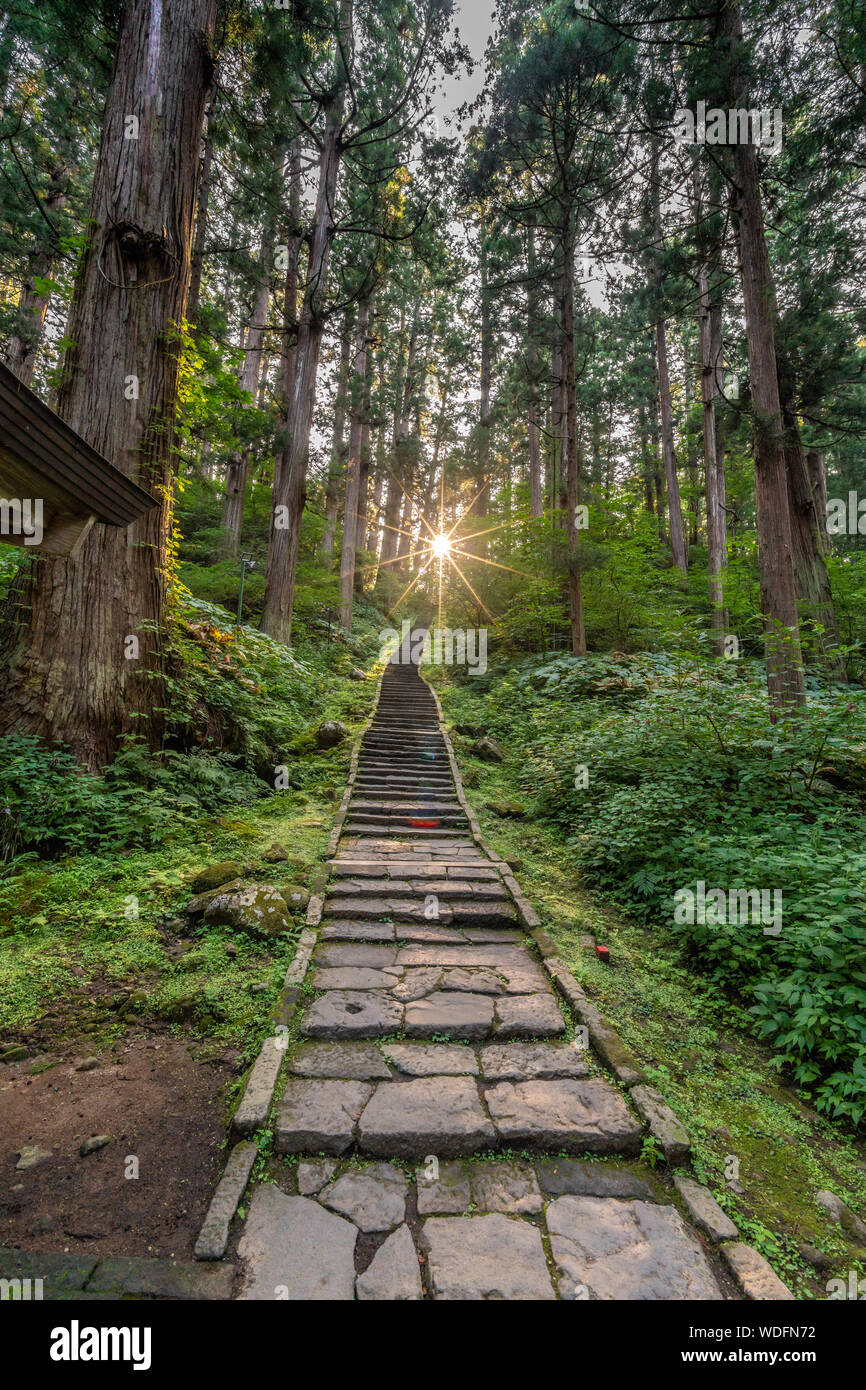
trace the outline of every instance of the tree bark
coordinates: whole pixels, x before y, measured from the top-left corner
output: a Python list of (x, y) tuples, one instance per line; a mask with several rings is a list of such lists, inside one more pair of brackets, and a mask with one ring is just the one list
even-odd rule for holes
[(340, 626), (350, 633), (352, 622), (356, 544), (358, 532), (362, 439), (365, 416), (368, 351), (368, 333), (370, 317), (370, 302), (366, 301), (359, 305), (352, 373), (349, 445), (340, 574)]
[[(761, 599), (765, 636), (765, 658), (771, 716), (804, 705), (805, 697), (793, 557), (792, 535), (775, 346), (775, 297), (766, 242), (757, 153), (753, 144), (745, 143), (731, 146), (735, 186), (733, 209), (739, 244), (755, 437), (755, 483)], [(719, 14), (719, 34), (731, 66), (730, 107), (748, 109), (748, 94), (743, 74), (743, 36), (739, 4), (732, 0)]]
[[(267, 226), (262, 234), (259, 261), (259, 271), (251, 308), (251, 316), (246, 335), (244, 360), (241, 368), (239, 385), (251, 398), (250, 404), (255, 405), (258, 388), (271, 287), (271, 267), (273, 248), (273, 234)], [(224, 535), (222, 548), (225, 556), (234, 558), (238, 552), (243, 521), (246, 488), (251, 450), (245, 448), (232, 453), (227, 468), (221, 524)]]
[(306, 481), (311, 428), (320, 351), (325, 322), (325, 297), (335, 226), (334, 215), (338, 180), (343, 150), (340, 137), (348, 78), (346, 63), (352, 48), (352, 0), (340, 0), (334, 76), (327, 105), (320, 160), (316, 203), (310, 240), (306, 286), (299, 324), (295, 377), (286, 451), (274, 487), (262, 630), (278, 641), (290, 643), (295, 581), (300, 544), (301, 521), (306, 497)]
[(187, 305), (187, 318), (197, 324), (203, 267), (204, 250), (207, 228), (213, 154), (212, 141), (209, 134), (205, 138), (199, 168), (194, 238), (191, 259), (190, 284)]
[[(129, 0), (122, 13), (114, 71), (107, 99), (89, 215), (89, 236), (74, 294), (58, 412), (90, 444), (159, 499), (159, 506), (124, 530), (96, 523), (74, 559), (36, 557), (14, 585), (3, 638), (6, 676), (0, 709), (0, 732), (18, 728), (68, 745), (89, 767), (98, 768), (111, 757), (123, 735), (134, 732), (158, 747), (164, 727), (166, 564), (174, 464), (179, 345), (174, 327), (186, 314), (196, 177), (205, 101), (210, 81), (216, 0), (177, 0), (165, 9), (157, 0)], [(139, 115), (139, 140), (124, 138), (128, 113)]]
[[(31, 385), (37, 353), (42, 337), (50, 295), (37, 288), (36, 280), (50, 280), (55, 264), (54, 252), (47, 248), (36, 252), (29, 259), (27, 275), (18, 303), (16, 330), (9, 337), (5, 357), (6, 366), (26, 385)], [(69, 166), (64, 160), (52, 171), (49, 188), (44, 201), (45, 210), (50, 219), (52, 214), (60, 211), (66, 205), (69, 182)]]
[(579, 549), (580, 532), (577, 526), (577, 511), (580, 493), (580, 457), (578, 449), (574, 335), (574, 288), (575, 214), (570, 204), (565, 210), (561, 296), (561, 329), (564, 407), (565, 411), (564, 452), (565, 456), (567, 529), (569, 557), (568, 566), (570, 619), (573, 656), (586, 655), (586, 648)]
[(529, 380), (528, 433), (530, 517), (542, 517), (544, 507), (539, 424), (538, 333), (538, 298), (536, 280), (537, 271), (534, 232), (530, 228), (528, 246), (528, 266), (530, 279), (527, 300), (527, 368)]
[(840, 637), (826, 561), (830, 546), (826, 525), (826, 486), (823, 479), (823, 469), (817, 471), (814, 461), (810, 463), (802, 444), (793, 402), (785, 402), (782, 408), (785, 435), (784, 448), (787, 471), (795, 579), (801, 615), (810, 622), (816, 657), (833, 678), (845, 682), (847, 678), (844, 661), (840, 649)]
[(341, 334), (341, 344), (336, 393), (334, 407), (331, 449), (325, 496), (325, 524), (319, 548), (320, 557), (330, 569), (332, 563), (337, 520), (340, 480), (345, 471), (345, 444), (344, 433), (348, 388), (349, 360), (352, 346), (349, 332), (344, 330)]

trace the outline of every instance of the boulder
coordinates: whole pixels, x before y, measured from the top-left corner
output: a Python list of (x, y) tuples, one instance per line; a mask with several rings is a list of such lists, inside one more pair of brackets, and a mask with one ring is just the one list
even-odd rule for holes
[(365, 672), (356, 667), (349, 672), (349, 679), (356, 681), (366, 681), (367, 677)]
[(837, 1195), (827, 1190), (821, 1190), (816, 1195), (816, 1203), (828, 1211), (832, 1218), (856, 1243), (866, 1244), (866, 1226)]
[(285, 847), (275, 841), (262, 856), (263, 860), (270, 863), (284, 862), (288, 860), (289, 856)]
[(495, 763), (504, 761), (505, 755), (504, 751), (496, 741), (489, 737), (483, 737), (471, 746), (475, 756), (486, 762)]
[(240, 878), (236, 878), (217, 888), (198, 894), (190, 900), (185, 909), (188, 916), (193, 916), (203, 913), (211, 902), (218, 896), (223, 895), (229, 892), (242, 890), (245, 882)]
[(189, 885), (193, 894), (202, 894), (219, 888), (242, 875), (244, 867), (239, 861), (225, 861), (205, 868), (198, 872)]
[(315, 733), (315, 741), (318, 749), (329, 749), (337, 746), (349, 735), (349, 729), (339, 721), (328, 721), (319, 726)]
[(289, 910), (285, 899), (275, 887), (265, 884), (249, 883), (240, 888), (218, 894), (209, 902), (204, 914), (204, 920), (211, 925), (226, 925), (236, 930), (260, 936), (271, 936), (290, 929)]
[(487, 803), (487, 808), (501, 818), (522, 819), (526, 814), (526, 808), (517, 803), (504, 801), (498, 802)]

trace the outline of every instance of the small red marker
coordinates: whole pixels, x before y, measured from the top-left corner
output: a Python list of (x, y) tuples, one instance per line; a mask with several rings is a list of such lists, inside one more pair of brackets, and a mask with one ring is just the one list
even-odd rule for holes
[(608, 947), (601, 945), (596, 945), (596, 954), (598, 959), (607, 964), (610, 964), (610, 956)]

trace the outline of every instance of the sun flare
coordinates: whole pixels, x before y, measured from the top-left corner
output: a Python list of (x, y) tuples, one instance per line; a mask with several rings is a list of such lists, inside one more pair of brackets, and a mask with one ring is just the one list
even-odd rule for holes
[(448, 553), (451, 548), (451, 540), (447, 535), (439, 534), (432, 539), (431, 545), (434, 555), (438, 558), (442, 558)]

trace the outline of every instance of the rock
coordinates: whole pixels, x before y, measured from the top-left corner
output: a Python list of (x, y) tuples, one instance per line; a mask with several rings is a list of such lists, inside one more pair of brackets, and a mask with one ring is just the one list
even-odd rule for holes
[(483, 737), (472, 745), (472, 753), (481, 760), (490, 763), (499, 763), (504, 761), (505, 753), (498, 743), (490, 737)]
[(367, 676), (365, 672), (356, 667), (355, 667), (350, 670), (349, 676), (349, 680), (365, 682), (367, 680)]
[(348, 728), (339, 721), (328, 721), (319, 726), (315, 733), (315, 742), (319, 749), (330, 749), (340, 744), (349, 734)]
[(553, 1257), (566, 1279), (574, 1286), (585, 1286), (595, 1298), (607, 1300), (691, 1300), (720, 1299), (722, 1295), (699, 1244), (674, 1208), (645, 1202), (570, 1195), (557, 1198), (546, 1210)]
[(400, 1170), (387, 1163), (377, 1163), (363, 1169), (348, 1170), (319, 1195), (319, 1201), (339, 1214), (348, 1217), (365, 1233), (390, 1230), (404, 1221), (407, 1190), (406, 1178)]
[(240, 878), (243, 873), (243, 865), (238, 861), (226, 861), (206, 867), (197, 873), (190, 883), (190, 891), (194, 894), (202, 894), (219, 888), (231, 881)]
[(205, 921), (214, 925), (225, 925), (237, 930), (259, 936), (269, 937), (290, 929), (287, 904), (277, 889), (269, 885), (250, 883), (238, 890), (218, 893), (210, 902), (203, 913)]
[(314, 1000), (303, 1018), (302, 1031), (307, 1037), (330, 1039), (372, 1037), (401, 1030), (403, 1018), (403, 1006), (383, 992), (371, 990), (363, 991), (331, 990)]
[(285, 1054), (279, 1037), (274, 1036), (266, 1039), (254, 1064), (249, 1073), (243, 1095), (233, 1118), (233, 1129), (240, 1134), (250, 1134), (266, 1123), (270, 1110), (275, 1086)]
[(51, 1150), (43, 1149), (39, 1144), (31, 1146), (24, 1146), (17, 1152), (19, 1156), (15, 1166), (17, 1170), (27, 1169), (52, 1156)]
[(495, 1145), (495, 1132), (481, 1106), (476, 1083), (468, 1077), (438, 1076), (399, 1082), (381, 1083), (362, 1114), (358, 1129), (358, 1144), (364, 1151), (376, 1155), (413, 1158), (433, 1154), (444, 1157), (470, 1153)]
[(809, 1245), (805, 1240), (797, 1246), (799, 1253), (808, 1265), (812, 1265), (816, 1269), (829, 1269), (833, 1262), (829, 1255), (824, 1254), (824, 1250), (817, 1250), (816, 1245)]
[(758, 1301), (792, 1301), (795, 1297), (786, 1287), (766, 1260), (754, 1249), (740, 1242), (721, 1245), (720, 1251), (745, 1296)]
[(285, 847), (277, 842), (275, 842), (262, 854), (262, 859), (267, 862), (272, 863), (284, 862), (289, 859), (289, 855)]
[(293, 885), (283, 887), (282, 895), (291, 913), (298, 913), (306, 910), (310, 901), (310, 893), (304, 887)]
[(682, 1174), (675, 1174), (673, 1180), (675, 1186), (683, 1199), (692, 1221), (716, 1243), (726, 1240), (736, 1239), (738, 1235), (737, 1227), (725, 1213), (709, 1190), (694, 1180)]
[(804, 1261), (819, 1270), (824, 1271), (831, 1267), (833, 1262), (831, 1258), (822, 1251), (811, 1245), (805, 1242), (798, 1245), (798, 1250)]
[(499, 802), (488, 802), (486, 807), (499, 817), (506, 819), (523, 819), (526, 815), (526, 808), (518, 803), (504, 801)]
[(257, 1144), (245, 1141), (234, 1145), (222, 1176), (211, 1201), (194, 1248), (194, 1257), (198, 1260), (217, 1260), (223, 1257), (227, 1245), (230, 1225), (237, 1210), (258, 1152)]
[(432, 1217), (423, 1222), (420, 1241), (427, 1254), (431, 1288), (434, 1298), (440, 1300), (501, 1300), (506, 1301), (551, 1300), (555, 1297), (545, 1259), (540, 1231), (530, 1224), (498, 1214), (473, 1217)]
[(672, 1166), (686, 1162), (690, 1151), (690, 1142), (688, 1133), (659, 1093), (647, 1084), (633, 1086), (630, 1096), (641, 1117), (649, 1126), (651, 1132), (658, 1141), (668, 1164)]
[(508, 1146), (530, 1146), (537, 1149), (556, 1151), (565, 1148), (598, 1153), (634, 1153), (638, 1151), (641, 1131), (620, 1094), (601, 1078), (591, 1078), (586, 1080), (531, 1081), (514, 1083), (502, 1082), (488, 1088), (485, 1097), (489, 1111), (501, 1140)]
[(388, 1237), (376, 1253), (366, 1271), (356, 1279), (357, 1299), (364, 1301), (418, 1301), (423, 1299), (423, 1288), (420, 1273), (418, 1258), (409, 1228), (404, 1223)]
[(421, 999), (432, 992), (438, 985), (443, 973), (438, 967), (425, 967), (405, 971), (402, 979), (392, 987), (393, 997), (405, 1003)]
[(314, 989), (323, 991), (332, 990), (366, 990), (370, 989), (389, 990), (396, 982), (396, 977), (370, 967), (323, 967), (315, 970), (311, 982)]
[(413, 1044), (382, 1044), (382, 1052), (399, 1073), (409, 1076), (419, 1077), (434, 1075), (475, 1075), (479, 1071), (475, 1051), (466, 1045), (427, 1044), (417, 1043)]
[(80, 1146), (79, 1151), (80, 1156), (86, 1156), (103, 1148), (112, 1142), (111, 1136), (103, 1135), (96, 1135), (83, 1142)]
[(438, 1176), (429, 1178), (426, 1164), (416, 1170), (416, 1183), (418, 1211), (420, 1215), (437, 1214), (460, 1214), (466, 1212), (472, 1200), (468, 1166), (465, 1162), (444, 1162), (435, 1164)]
[(340, 1154), (352, 1145), (357, 1121), (372, 1093), (372, 1086), (359, 1081), (289, 1079), (279, 1105), (276, 1128), (276, 1148), (281, 1154), (294, 1152)]
[(589, 1069), (584, 1052), (568, 1044), (518, 1043), (507, 1045), (488, 1045), (480, 1050), (481, 1067), (484, 1078), (489, 1081), (512, 1080), (543, 1080), (581, 1078), (588, 1075)]
[[(160, 1013), (163, 1018), (171, 1022), (186, 1022), (194, 1018), (206, 999), (203, 990), (196, 990), (178, 996), (161, 1006)], [(134, 1005), (124, 1006), (122, 1014), (134, 1011)]]
[(395, 963), (397, 952), (394, 947), (358, 942), (334, 943), (330, 942), (317, 948), (314, 957), (314, 964), (332, 967), (361, 966), (382, 969)]
[(509, 1214), (538, 1213), (542, 1210), (542, 1199), (535, 1173), (529, 1164), (510, 1160), (468, 1165), (473, 1203), (479, 1211)]
[(74, 1068), (78, 1072), (87, 1072), (96, 1069), (99, 1065), (99, 1059), (96, 1057), (90, 1057), (85, 1059)]
[(391, 1074), (388, 1065), (375, 1045), (367, 1043), (313, 1042), (299, 1045), (292, 1055), (290, 1067), (294, 1074), (306, 1077), (324, 1077), (338, 1079), (389, 1079)]
[(558, 1036), (565, 1032), (565, 1022), (551, 993), (541, 993), (523, 994), (497, 999), (496, 1004), (497, 1027), (495, 1035), (499, 1038), (522, 1038)]
[(482, 726), (466, 723), (458, 723), (453, 725), (453, 731), (463, 736), (474, 738), (482, 737), (483, 731)]
[(619, 1168), (607, 1163), (561, 1158), (541, 1160), (537, 1165), (537, 1173), (541, 1187), (548, 1196), (555, 1197), (569, 1194), (602, 1197), (653, 1199), (654, 1193), (649, 1183), (626, 1168)]
[(239, 1300), (350, 1301), (354, 1299), (354, 1253), (358, 1231), (353, 1224), (328, 1211), (317, 1202), (305, 1197), (286, 1195), (272, 1184), (263, 1184), (254, 1193), (238, 1250), (246, 1265)]
[(299, 1194), (305, 1196), (314, 1195), (321, 1191), (330, 1181), (337, 1167), (337, 1161), (330, 1159), (314, 1159), (300, 1162), (297, 1170), (298, 1190)]
[(407, 1003), (405, 1010), (405, 1032), (407, 1037), (428, 1037), (436, 1033), (444, 1033), (455, 1039), (474, 1039), (486, 1037), (492, 1029), (494, 1014), (493, 1002), (488, 996), (463, 993), (448, 993), (437, 991), (421, 999)]
[(0, 1046), (0, 1063), (11, 1063), (25, 1060), (29, 1054), (27, 1047), (19, 1044), (6, 1044)]
[(220, 895), (235, 891), (242, 891), (244, 887), (244, 879), (236, 878), (219, 887), (200, 894), (191, 899), (187, 904), (185, 910), (188, 916), (195, 916), (204, 912), (211, 902)]
[(837, 1195), (827, 1190), (821, 1190), (816, 1195), (815, 1202), (829, 1212), (833, 1220), (856, 1242), (862, 1244), (866, 1243), (866, 1226)]

